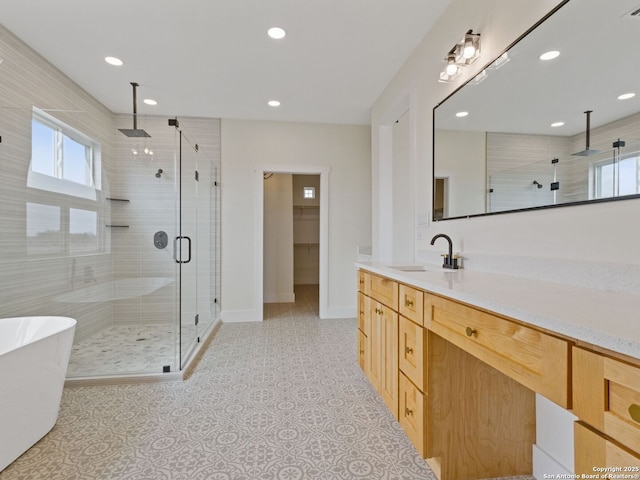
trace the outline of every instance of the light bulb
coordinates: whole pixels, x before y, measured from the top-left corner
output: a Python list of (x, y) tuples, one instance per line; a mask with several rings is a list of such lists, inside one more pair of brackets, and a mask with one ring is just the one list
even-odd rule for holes
[(454, 64), (456, 63), (448, 63), (446, 70), (447, 75), (451, 76), (456, 74), (457, 72), (458, 67)]
[(463, 56), (465, 59), (469, 59), (473, 57), (476, 53), (476, 49), (473, 45), (473, 41), (469, 39), (465, 41), (465, 45), (463, 51)]

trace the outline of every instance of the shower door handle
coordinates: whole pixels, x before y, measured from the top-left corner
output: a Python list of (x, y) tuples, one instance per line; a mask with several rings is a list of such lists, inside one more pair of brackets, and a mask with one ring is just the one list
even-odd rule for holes
[[(177, 236), (174, 241), (174, 258), (177, 263), (189, 263), (191, 260), (191, 238), (187, 236)], [(188, 242), (188, 260), (182, 260), (182, 239), (186, 239)], [(178, 247), (178, 241), (180, 241), (180, 257), (178, 260), (178, 250), (177, 245)]]

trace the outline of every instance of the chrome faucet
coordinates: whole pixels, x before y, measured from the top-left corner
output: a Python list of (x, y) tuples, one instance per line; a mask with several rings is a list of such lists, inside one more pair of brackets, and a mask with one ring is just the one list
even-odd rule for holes
[(435, 241), (439, 238), (443, 238), (447, 240), (448, 244), (448, 254), (443, 254), (444, 259), (443, 264), (443, 268), (452, 269), (459, 269), (458, 260), (458, 256), (453, 256), (453, 247), (451, 238), (445, 234), (438, 234), (433, 237), (431, 241), (431, 245), (434, 245)]

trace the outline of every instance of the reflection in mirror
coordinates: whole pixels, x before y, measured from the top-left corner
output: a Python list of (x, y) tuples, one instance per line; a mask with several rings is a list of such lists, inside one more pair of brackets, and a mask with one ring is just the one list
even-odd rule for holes
[[(619, 46), (634, 44), (640, 25), (640, 16), (629, 13), (638, 10), (637, 0), (567, 0), (536, 25), (500, 57), (434, 109), (434, 212), (434, 220), (620, 198), (633, 198), (640, 195), (640, 91), (636, 91), (640, 64), (629, 59), (629, 50)], [(560, 54), (548, 60), (542, 60), (543, 53), (556, 51)], [(581, 25), (579, 33), (572, 26)]]

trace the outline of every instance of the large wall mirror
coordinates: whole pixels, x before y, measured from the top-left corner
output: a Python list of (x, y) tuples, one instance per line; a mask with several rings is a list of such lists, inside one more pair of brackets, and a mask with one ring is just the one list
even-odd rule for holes
[[(640, 0), (568, 0), (560, 5), (509, 48), (506, 53), (434, 108), (434, 210), (433, 215), (436, 220), (608, 200), (640, 197), (640, 58), (635, 51), (640, 33)], [(559, 56), (549, 60), (540, 59), (542, 53), (557, 51)]]

